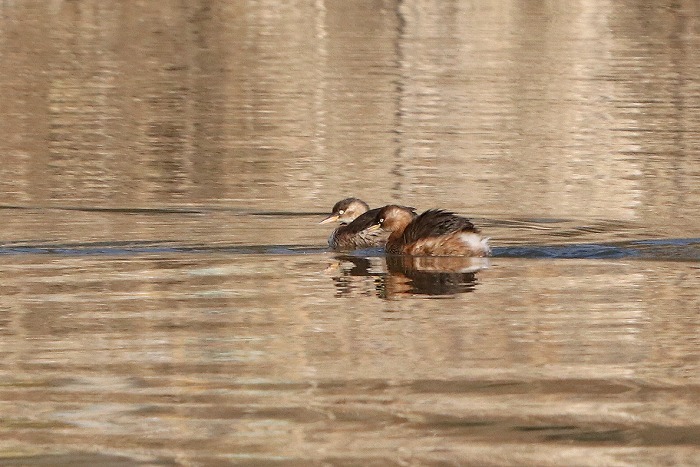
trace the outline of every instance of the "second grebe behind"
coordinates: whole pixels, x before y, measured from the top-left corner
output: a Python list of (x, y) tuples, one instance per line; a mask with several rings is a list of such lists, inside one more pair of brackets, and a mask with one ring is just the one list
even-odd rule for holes
[[(381, 208), (370, 209), (368, 204), (357, 198), (347, 198), (335, 204), (330, 215), (319, 223), (323, 224), (336, 221), (342, 224), (329, 235), (328, 243), (331, 249), (345, 251), (350, 250), (385, 246), (390, 233), (380, 229), (369, 229), (374, 223), (375, 218)], [(415, 217), (415, 209), (401, 206), (411, 215)]]

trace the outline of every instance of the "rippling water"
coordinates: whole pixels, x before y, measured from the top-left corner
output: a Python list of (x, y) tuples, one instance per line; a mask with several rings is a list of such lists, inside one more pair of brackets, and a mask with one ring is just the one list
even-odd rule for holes
[[(377, 465), (700, 465), (700, 9), (696, 1), (483, 2), (479, 1), (243, 2), (74, 2), (0, 3), (0, 336), (0, 465), (208, 465), (212, 464)], [(394, 201), (424, 209), (440, 206), (467, 215), (491, 238), (495, 256), (487, 260), (385, 257), (380, 249), (338, 254), (327, 251), (328, 227), (317, 224), (336, 201), (353, 194), (375, 206)]]

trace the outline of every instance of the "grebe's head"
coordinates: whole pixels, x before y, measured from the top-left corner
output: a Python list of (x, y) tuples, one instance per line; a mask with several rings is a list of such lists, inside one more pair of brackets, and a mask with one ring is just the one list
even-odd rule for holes
[(414, 208), (396, 205), (389, 205), (382, 208), (377, 214), (373, 223), (373, 227), (382, 229), (389, 232), (403, 232), (408, 225), (412, 222), (416, 215)]
[(346, 198), (336, 203), (333, 207), (331, 214), (319, 223), (322, 224), (338, 221), (342, 224), (348, 224), (361, 215), (369, 210), (369, 206), (362, 200), (355, 198)]

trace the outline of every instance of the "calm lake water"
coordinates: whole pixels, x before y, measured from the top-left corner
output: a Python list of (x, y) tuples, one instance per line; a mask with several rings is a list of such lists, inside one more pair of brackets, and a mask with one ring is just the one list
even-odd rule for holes
[[(700, 4), (696, 0), (531, 2), (508, 1), (341, 1), (121, 2), (52, 0), (0, 3), (0, 465), (700, 465)], [(336, 201), (354, 194), (377, 206), (396, 201), (422, 210), (439, 206), (470, 217), (491, 239), (495, 255), (487, 261), (385, 258), (379, 249), (339, 255), (326, 250), (329, 227), (318, 223)]]

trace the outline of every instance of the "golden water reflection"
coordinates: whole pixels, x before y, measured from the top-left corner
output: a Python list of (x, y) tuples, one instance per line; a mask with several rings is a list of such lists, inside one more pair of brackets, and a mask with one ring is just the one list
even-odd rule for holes
[(33, 9), (20, 2), (3, 5), (2, 54), (11, 65), (0, 69), (3, 115), (0, 143), (0, 180), (6, 204), (68, 204), (137, 207), (195, 203), (319, 212), (341, 197), (355, 193), (376, 203), (399, 202), (424, 208), (443, 206), (467, 213), (506, 218), (523, 215), (617, 219), (652, 225), (673, 225), (679, 235), (692, 236), (697, 220), (698, 109), (700, 104), (696, 83), (698, 56), (698, 7), (696, 2), (601, 1), (527, 6), (516, 2), (355, 2), (345, 5), (323, 2), (281, 5), (264, 2), (212, 5), (207, 2), (110, 5), (99, 2), (56, 2)]
[[(601, 460), (672, 458), (674, 464), (697, 459), (698, 434), (694, 409), (698, 402), (698, 281), (700, 272), (693, 264), (654, 262), (561, 261), (494, 258), (490, 267), (477, 272), (471, 291), (429, 300), (399, 290), (385, 301), (367, 275), (366, 290), (357, 284), (347, 296), (340, 295), (332, 273), (322, 267), (332, 256), (199, 255), (73, 258), (39, 256), (6, 258), (0, 269), (2, 282), (0, 359), (3, 448), (8, 453), (55, 455), (96, 451), (151, 462), (196, 462), (283, 458), (299, 462), (320, 461), (394, 462), (409, 458), (417, 462), (481, 460), (488, 450), (505, 462), (543, 462), (555, 453), (568, 463), (584, 463), (592, 452)], [(369, 273), (383, 268), (370, 259)]]

